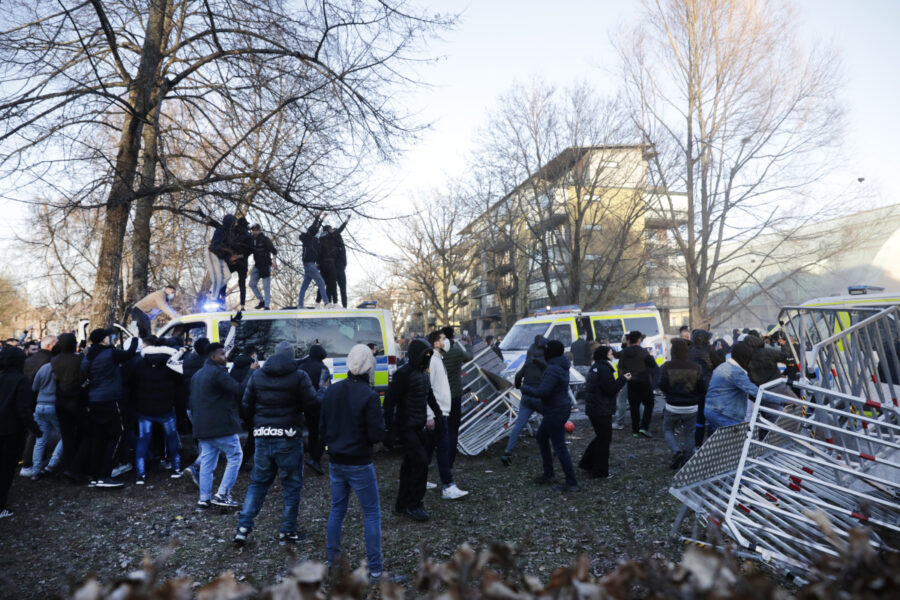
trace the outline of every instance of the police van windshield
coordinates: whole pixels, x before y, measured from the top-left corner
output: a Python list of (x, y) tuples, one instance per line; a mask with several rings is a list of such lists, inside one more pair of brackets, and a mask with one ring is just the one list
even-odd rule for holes
[(545, 322), (539, 323), (520, 323), (515, 325), (504, 338), (500, 345), (500, 349), (504, 351), (526, 351), (533, 343), (536, 335), (544, 335), (550, 323)]
[[(380, 321), (373, 317), (338, 316), (296, 319), (245, 319), (239, 325), (236, 332), (235, 343), (236, 348), (241, 349), (253, 344), (263, 360), (274, 355), (275, 348), (281, 341), (288, 341), (295, 347), (295, 357), (300, 358), (307, 355), (311, 346), (317, 343), (324, 347), (329, 357), (346, 357), (353, 345), (374, 343), (381, 348), (384, 344), (382, 337)], [(219, 324), (220, 339), (225, 339), (231, 323), (224, 321)]]

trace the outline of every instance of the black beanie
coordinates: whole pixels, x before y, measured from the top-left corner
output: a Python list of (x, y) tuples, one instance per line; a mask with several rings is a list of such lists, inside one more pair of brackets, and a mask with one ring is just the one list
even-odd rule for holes
[(565, 348), (562, 342), (558, 340), (550, 340), (547, 344), (545, 351), (545, 356), (548, 360), (556, 357), (563, 356)]
[(109, 330), (98, 328), (93, 330), (90, 334), (89, 339), (92, 344), (101, 344), (106, 337), (110, 335)]
[(744, 370), (748, 369), (753, 350), (749, 345), (744, 342), (739, 342), (733, 346), (731, 350), (731, 356)]

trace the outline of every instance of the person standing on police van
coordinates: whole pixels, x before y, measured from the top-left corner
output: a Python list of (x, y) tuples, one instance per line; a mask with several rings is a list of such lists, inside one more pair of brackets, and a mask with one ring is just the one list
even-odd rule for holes
[[(258, 301), (255, 309), (271, 310), (271, 272), (277, 267), (276, 260), (277, 250), (270, 239), (262, 232), (260, 224), (255, 224), (251, 227), (252, 247), (252, 254), (254, 258), (254, 266), (250, 274), (249, 284), (251, 291)], [(260, 293), (259, 284), (261, 280), (264, 289)]]
[(166, 314), (170, 319), (176, 319), (180, 317), (179, 313), (173, 309), (170, 303), (174, 300), (176, 292), (175, 285), (167, 285), (165, 288), (152, 292), (137, 302), (131, 310), (131, 317), (137, 328), (137, 336), (143, 339), (151, 334), (151, 322), (162, 313)]

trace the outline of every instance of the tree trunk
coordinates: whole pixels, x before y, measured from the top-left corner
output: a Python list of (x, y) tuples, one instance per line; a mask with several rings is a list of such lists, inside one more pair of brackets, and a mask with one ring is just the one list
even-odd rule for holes
[(112, 183), (106, 204), (97, 272), (93, 288), (91, 321), (92, 327), (107, 327), (114, 322), (124, 241), (133, 194), (133, 187), (136, 174), (143, 126), (153, 106), (152, 99), (161, 59), (161, 51), (164, 35), (164, 26), (169, 0), (150, 0), (148, 24), (137, 75), (131, 84), (130, 99), (130, 112), (126, 113), (118, 145), (118, 149)]
[[(156, 195), (144, 196), (137, 200), (133, 222), (132, 245), (132, 252), (133, 260), (131, 285), (127, 296), (131, 302), (136, 302), (146, 295), (149, 290), (148, 282), (149, 274), (150, 246), (152, 237), (151, 228), (151, 221)], [(154, 109), (150, 121), (143, 131), (143, 144), (141, 174), (139, 190), (151, 189), (155, 184), (156, 180), (155, 176), (158, 162), (156, 117), (159, 109)]]

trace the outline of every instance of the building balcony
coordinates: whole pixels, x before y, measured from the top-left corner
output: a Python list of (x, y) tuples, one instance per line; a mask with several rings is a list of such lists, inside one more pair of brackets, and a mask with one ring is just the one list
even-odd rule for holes
[(482, 316), (482, 312), (481, 308), (476, 306), (471, 309), (470, 313), (469, 313), (471, 318), (478, 318)]
[(493, 283), (489, 282), (481, 282), (480, 284), (474, 285), (470, 293), (470, 298), (479, 298), (491, 294), (495, 293), (496, 287)]
[(489, 317), (500, 316), (502, 311), (499, 306), (489, 306), (484, 309), (483, 317)]

